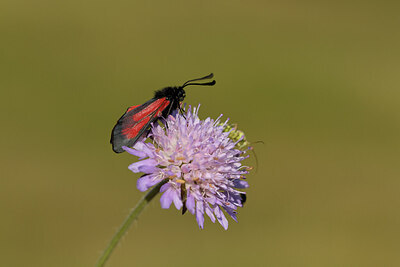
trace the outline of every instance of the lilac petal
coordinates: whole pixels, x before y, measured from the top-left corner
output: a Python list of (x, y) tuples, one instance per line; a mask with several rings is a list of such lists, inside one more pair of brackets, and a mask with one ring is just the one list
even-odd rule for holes
[(165, 183), (165, 184), (161, 186), (160, 191), (160, 192), (164, 192), (165, 191), (171, 187), (171, 184), (169, 183)]
[(161, 207), (164, 209), (168, 209), (172, 203), (173, 199), (173, 197), (172, 190), (168, 189), (160, 198)]
[(181, 167), (181, 169), (183, 173), (190, 173), (191, 169), (189, 164), (183, 164)]
[(224, 209), (232, 218), (234, 220), (237, 222), (237, 220), (236, 211), (233, 209), (229, 209), (231, 208), (224, 207)]
[(222, 206), (226, 206), (230, 208), (235, 204), (238, 206), (242, 206), (242, 204), (243, 200), (241, 195), (247, 195), (245, 194), (247, 193), (234, 190), (230, 190), (230, 192), (223, 192), (221, 193), (225, 196), (224, 198), (225, 200), (223, 204), (222, 202)]
[(186, 206), (190, 213), (194, 214), (195, 212), (195, 200), (193, 195), (188, 192), (188, 194), (186, 202)]
[(141, 151), (131, 148), (124, 146), (122, 146), (123, 149), (130, 154), (131, 154), (138, 157), (143, 158), (147, 156), (147, 154), (142, 151)]
[(157, 167), (153, 166), (143, 166), (139, 168), (139, 171), (147, 174), (156, 173), (159, 169)]
[(202, 230), (204, 227), (204, 211), (203, 202), (201, 201), (197, 201), (196, 210), (196, 219), (199, 226)]
[[(183, 205), (180, 195), (180, 189), (179, 191), (177, 190), (173, 190), (174, 194), (173, 192), (173, 201), (175, 206), (177, 210), (181, 209)], [(170, 190), (172, 190), (171, 188)]]
[(159, 168), (155, 167), (157, 165), (157, 161), (153, 159), (147, 159), (145, 160), (139, 161), (132, 164), (128, 167), (132, 172), (137, 173), (139, 172), (150, 173), (156, 172), (158, 169)]
[(165, 169), (162, 169), (162, 170), (164, 173), (166, 177), (174, 176), (175, 174), (173, 171)]
[(207, 205), (206, 210), (205, 208), (206, 213), (209, 217), (214, 224), (215, 222), (215, 217), (213, 213), (211, 208)]
[(177, 176), (175, 177), (181, 177), (181, 169), (177, 166), (172, 165), (172, 166), (170, 165), (166, 171), (166, 172), (170, 173), (170, 176), (175, 175)]
[(243, 204), (244, 198), (242, 198), (242, 195), (244, 195), (244, 197), (247, 197), (245, 193), (243, 191), (243, 193), (236, 195), (233, 196), (235, 197), (232, 197), (231, 203), (236, 204), (238, 206), (243, 207)]
[(223, 227), (226, 231), (228, 228), (228, 222), (225, 216), (219, 206), (216, 206), (214, 209), (214, 213), (216, 216), (219, 222)]
[(133, 147), (134, 149), (142, 151), (145, 155), (150, 156), (154, 153), (153, 152), (151, 149), (149, 149), (148, 145), (152, 145), (151, 146), (153, 145), (149, 143), (140, 142), (140, 141), (136, 143)]
[(209, 197), (209, 199), (208, 197), (206, 201), (212, 205), (216, 205), (215, 204), (217, 200), (217, 198), (215, 197)]
[(242, 180), (236, 179), (234, 180), (233, 181), (234, 186), (232, 187), (239, 188), (248, 188), (249, 186), (247, 182)]
[(147, 175), (140, 177), (137, 181), (137, 188), (142, 192), (146, 191), (147, 190), (153, 186), (160, 182), (160, 180), (155, 177), (157, 176), (153, 175)]

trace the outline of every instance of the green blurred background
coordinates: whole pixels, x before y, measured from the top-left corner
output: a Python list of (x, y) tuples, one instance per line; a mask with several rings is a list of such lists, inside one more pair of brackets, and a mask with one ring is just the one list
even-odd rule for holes
[[(143, 194), (136, 189), (137, 176), (126, 169), (136, 158), (127, 154), (113, 154), (109, 143), (110, 131), (126, 107), (143, 103), (152, 97), (154, 90), (214, 72), (217, 82), (215, 87), (188, 87), (186, 102), (195, 105), (201, 103), (200, 117), (224, 115), (237, 123), (251, 141), (262, 140), (265, 144), (254, 144), (259, 161), (258, 168), (248, 178), (250, 185), (246, 206), (239, 211), (239, 224), (231, 220), (228, 231), (206, 219), (205, 230), (199, 230), (193, 215), (183, 216), (173, 208), (162, 211), (158, 199), (147, 208), (109, 260), (111, 266), (400, 266), (400, 163), (400, 89), (400, 27), (399, 2), (370, 1), (109, 1), (2, 0), (0, 6), (0, 39), (1, 139), (0, 226), (1, 266), (93, 266), (108, 242), (129, 211)], [(247, 164), (256, 165), (253, 158)]]

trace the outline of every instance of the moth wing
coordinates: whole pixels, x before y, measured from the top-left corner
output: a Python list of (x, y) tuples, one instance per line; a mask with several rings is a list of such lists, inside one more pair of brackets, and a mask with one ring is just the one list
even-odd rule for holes
[(129, 107), (125, 113), (117, 122), (113, 129), (110, 142), (115, 153), (119, 153), (124, 152), (122, 146), (132, 147), (139, 139), (149, 128), (151, 123), (155, 121), (160, 117), (162, 113), (169, 105), (171, 102), (164, 97), (158, 99), (154, 98), (148, 101), (142, 105)]

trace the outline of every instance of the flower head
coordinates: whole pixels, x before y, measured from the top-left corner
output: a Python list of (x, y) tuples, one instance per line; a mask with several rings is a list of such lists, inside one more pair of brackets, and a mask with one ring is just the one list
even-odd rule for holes
[(220, 117), (215, 120), (208, 118), (202, 121), (198, 117), (198, 108), (189, 109), (184, 115), (169, 116), (166, 120), (167, 127), (163, 127), (158, 124), (152, 126), (150, 136), (153, 142), (146, 142), (142, 140), (136, 143), (133, 148), (123, 147), (127, 152), (139, 157), (140, 161), (130, 165), (129, 169), (136, 173), (141, 172), (145, 173), (137, 182), (137, 188), (141, 191), (145, 191), (167, 178), (168, 182), (161, 187), (160, 192), (164, 192), (160, 199), (162, 208), (169, 208), (172, 203), (179, 209), (187, 210), (196, 216), (197, 223), (201, 229), (204, 225), (204, 213), (214, 222), (215, 218), (227, 230), (228, 222), (224, 214), (223, 210), (236, 221), (236, 213), (237, 207), (242, 207), (245, 197), (245, 193), (236, 189), (248, 188), (248, 183), (243, 180), (249, 169), (240, 162), (246, 158), (244, 151), (237, 149), (237, 144), (241, 139), (235, 140), (229, 137), (230, 132), (224, 130), (227, 122), (220, 124)]

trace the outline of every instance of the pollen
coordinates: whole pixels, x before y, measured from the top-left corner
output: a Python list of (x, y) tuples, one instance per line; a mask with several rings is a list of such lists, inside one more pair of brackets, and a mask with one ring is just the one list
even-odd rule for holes
[(186, 158), (181, 156), (180, 157), (176, 157), (176, 160), (185, 160)]
[(172, 180), (173, 179), (177, 177), (177, 175), (172, 175), (168, 177), (168, 178)]
[(181, 179), (177, 179), (176, 182), (182, 184), (186, 183), (185, 182), (185, 181)]

